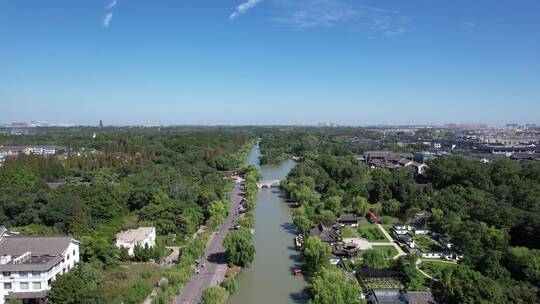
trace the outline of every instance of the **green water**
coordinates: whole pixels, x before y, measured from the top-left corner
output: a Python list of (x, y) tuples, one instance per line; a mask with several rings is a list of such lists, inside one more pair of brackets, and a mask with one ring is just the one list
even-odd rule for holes
[[(294, 243), (293, 239), (296, 231), (291, 219), (291, 212), (289, 207), (282, 197), (282, 193), (276, 187), (271, 190), (260, 190), (256, 198), (255, 221), (255, 234), (253, 240), (256, 250), (255, 262), (248, 268), (243, 269), (241, 274), (237, 278), (238, 292), (229, 298), (229, 304), (270, 304), (293, 303), (306, 303), (308, 298), (304, 291), (307, 284), (303, 277), (297, 277), (292, 274), (292, 270), (296, 264), (299, 257), (298, 252), (294, 250)], [(257, 166), (260, 170), (264, 179), (285, 179), (290, 169), (294, 166), (294, 162), (290, 160), (277, 166), (258, 166), (259, 149), (257, 145), (251, 152), (248, 162)]]

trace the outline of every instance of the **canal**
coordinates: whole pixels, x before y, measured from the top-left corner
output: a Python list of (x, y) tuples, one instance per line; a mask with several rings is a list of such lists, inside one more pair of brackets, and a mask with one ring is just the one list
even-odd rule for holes
[[(299, 254), (294, 248), (293, 240), (296, 230), (291, 219), (291, 210), (283, 197), (283, 193), (277, 188), (261, 190), (257, 193), (255, 207), (255, 233), (253, 239), (256, 250), (255, 260), (251, 266), (242, 270), (241, 274), (237, 277), (238, 289), (237, 293), (229, 298), (229, 304), (270, 304), (307, 303), (308, 295), (303, 291), (307, 284), (303, 277), (295, 277), (292, 273), (292, 269), (298, 264)], [(251, 152), (248, 163), (256, 166), (261, 172), (264, 179), (285, 179), (289, 171), (294, 165), (293, 161), (289, 160), (277, 166), (260, 166), (258, 159), (260, 152), (259, 146), (255, 146)]]

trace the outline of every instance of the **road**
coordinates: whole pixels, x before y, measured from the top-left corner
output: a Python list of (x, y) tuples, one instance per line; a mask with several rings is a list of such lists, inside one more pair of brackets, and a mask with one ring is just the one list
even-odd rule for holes
[(393, 239), (386, 231), (382, 225), (378, 224), (376, 224), (376, 225), (387, 239), (396, 249), (398, 253), (395, 257), (393, 257), (394, 260), (399, 258), (401, 256), (407, 255), (406, 254), (402, 249)]
[(210, 286), (220, 284), (226, 274), (227, 264), (225, 250), (223, 246), (223, 240), (226, 234), (233, 225), (237, 217), (237, 212), (241, 197), (239, 194), (241, 190), (241, 186), (235, 182), (231, 196), (230, 212), (228, 217), (220, 228), (218, 232), (213, 234), (207, 245), (206, 251), (200, 262), (205, 264), (204, 268), (199, 267), (200, 273), (193, 275), (188, 283), (183, 289), (180, 295), (176, 296), (174, 303), (179, 304), (195, 304), (199, 303), (203, 290)]

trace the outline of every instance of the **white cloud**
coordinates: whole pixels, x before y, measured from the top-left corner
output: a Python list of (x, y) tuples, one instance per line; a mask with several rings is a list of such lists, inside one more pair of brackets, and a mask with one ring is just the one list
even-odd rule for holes
[(462, 21), (464, 22), (460, 22), (460, 26), (466, 28), (475, 28), (477, 25), (478, 24), (474, 21)]
[(112, 0), (105, 8), (106, 11), (110, 11), (109, 12), (105, 14), (102, 24), (103, 24), (103, 27), (109, 27), (110, 24), (112, 20), (113, 14), (112, 12), (115, 7), (117, 6), (118, 2), (118, 0)]
[(262, 2), (264, 0), (249, 0), (237, 6), (235, 10), (229, 17), (229, 19), (233, 20), (234, 19), (245, 13), (256, 6), (258, 4)]
[(112, 21), (113, 13), (107, 13), (104, 18), (103, 21), (103, 25), (104, 27), (108, 27), (109, 26), (111, 21)]
[(272, 19), (272, 20), (278, 24), (290, 27), (296, 30), (301, 30), (313, 27), (333, 27), (342, 26), (354, 31), (367, 32), (375, 32), (389, 36), (393, 36), (409, 32), (412, 30), (409, 17), (396, 10), (392, 10), (384, 9), (362, 3), (362, 1), (342, 0), (275, 0), (276, 4), (281, 7), (282, 14)]
[(118, 3), (117, 0), (112, 0), (110, 4), (105, 7), (107, 9), (111, 9), (115, 7)]

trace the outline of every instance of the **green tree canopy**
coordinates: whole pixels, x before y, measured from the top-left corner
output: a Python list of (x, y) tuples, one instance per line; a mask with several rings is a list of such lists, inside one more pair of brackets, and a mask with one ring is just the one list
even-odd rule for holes
[(201, 304), (225, 304), (228, 296), (228, 294), (227, 290), (222, 287), (218, 286), (211, 286), (207, 288), (203, 291), (203, 292), (201, 300)]
[(234, 231), (229, 232), (225, 238), (224, 242), (224, 246), (226, 250), (229, 263), (243, 267), (248, 265), (253, 262), (255, 253), (255, 248), (251, 241), (251, 234), (247, 229), (241, 228), (240, 230)]
[(101, 278), (98, 271), (87, 265), (82, 264), (77, 266), (69, 272), (58, 277), (51, 285), (51, 289), (47, 296), (50, 304), (105, 304), (106, 302), (100, 283)]
[(362, 265), (369, 268), (380, 269), (388, 268), (389, 266), (389, 262), (383, 251), (372, 249), (370, 249), (365, 251), (364, 250), (361, 254), (362, 260)]
[(303, 253), (303, 257), (306, 269), (310, 272), (314, 273), (321, 269), (324, 266), (328, 264), (331, 256), (331, 249), (329, 245), (323, 242), (319, 239), (314, 237), (308, 237), (305, 242), (304, 247)]
[(356, 304), (365, 303), (365, 301), (360, 299), (361, 290), (358, 284), (354, 280), (350, 280), (340, 271), (336, 269), (329, 269), (324, 267), (315, 275), (312, 286), (313, 292), (313, 297), (309, 303), (312, 304)]

